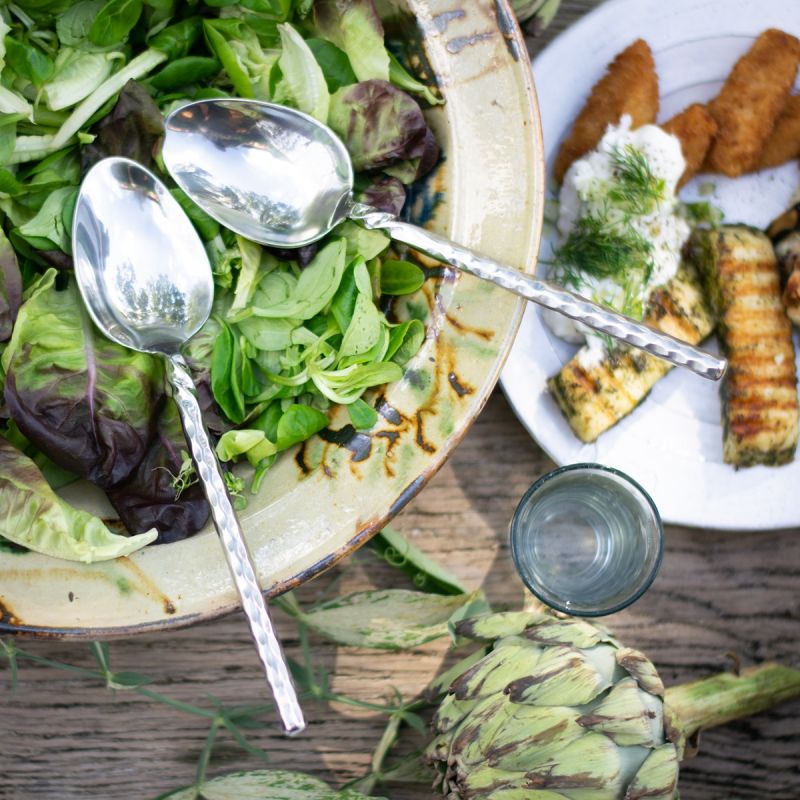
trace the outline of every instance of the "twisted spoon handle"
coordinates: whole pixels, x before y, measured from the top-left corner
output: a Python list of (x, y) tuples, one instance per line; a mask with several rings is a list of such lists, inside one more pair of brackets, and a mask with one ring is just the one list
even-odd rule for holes
[(225, 486), (218, 462), (209, 441), (195, 394), (195, 388), (184, 359), (179, 354), (167, 357), (168, 376), (181, 417), (186, 437), (197, 472), (209, 503), (214, 524), (217, 530), (246, 615), (257, 650), (273, 693), (285, 733), (289, 735), (300, 733), (305, 727), (304, 719), (282, 651), (281, 646), (274, 631), (247, 546)]
[(727, 369), (727, 361), (611, 310), (594, 303), (579, 295), (556, 285), (525, 274), (488, 258), (477, 254), (427, 230), (400, 221), (392, 215), (355, 202), (350, 209), (350, 216), (362, 222), (367, 228), (384, 230), (395, 240), (405, 243), (434, 258), (510, 291), (524, 298), (561, 313), (590, 327), (676, 365), (686, 367), (704, 378), (719, 380)]

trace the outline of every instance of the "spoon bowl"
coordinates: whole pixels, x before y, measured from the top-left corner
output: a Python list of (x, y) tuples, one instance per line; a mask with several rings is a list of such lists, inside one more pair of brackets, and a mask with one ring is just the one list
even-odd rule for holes
[(353, 172), (349, 155), (341, 141), (329, 128), (306, 114), (279, 105), (221, 99), (210, 102), (197, 102), (176, 109), (167, 119), (163, 158), (173, 176), (182, 189), (216, 220), (249, 239), (264, 244), (285, 247), (300, 247), (316, 241), (348, 216), (353, 182)]
[(263, 244), (284, 247), (299, 247), (318, 240), (345, 218), (359, 220), (367, 229), (376, 229), (422, 253), (578, 321), (591, 328), (715, 381), (723, 376), (728, 362), (561, 287), (517, 270), (353, 199), (353, 168), (346, 147), (332, 130), (307, 114), (275, 104), (253, 100), (227, 98), (197, 101), (174, 110), (166, 120), (162, 157), (167, 168), (187, 195), (213, 218), (247, 238)]
[(126, 347), (153, 353), (174, 353), (203, 326), (211, 311), (214, 290), (212, 273), (206, 252), (189, 219), (161, 182), (137, 163), (124, 159), (105, 159), (92, 168), (84, 179), (75, 212), (73, 245), (76, 276), (89, 312), (98, 326), (109, 338)]
[(109, 158), (98, 163), (87, 173), (78, 196), (73, 223), (73, 255), (78, 286), (92, 318), (103, 333), (125, 347), (165, 357), (167, 379), (180, 416), (198, 478), (202, 486), (261, 661), (272, 690), (285, 732), (291, 736), (303, 730), (305, 723), (281, 648), (272, 626), (258, 579), (214, 452), (206, 432), (189, 369), (179, 348), (202, 327), (211, 312), (214, 289), (211, 267), (202, 244), (188, 217), (158, 178), (136, 162), (122, 158)]

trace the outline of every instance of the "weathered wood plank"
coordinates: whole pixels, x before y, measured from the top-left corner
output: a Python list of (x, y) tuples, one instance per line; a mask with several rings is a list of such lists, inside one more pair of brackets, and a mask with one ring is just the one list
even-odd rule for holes
[[(3, 688), (0, 722), (0, 798), (58, 797), (63, 798), (152, 797), (169, 788), (190, 782), (207, 729), (204, 722), (129, 694), (114, 695), (86, 679), (34, 665), (23, 665), (16, 695)], [(697, 678), (730, 665), (726, 652), (735, 651), (745, 662), (778, 659), (800, 667), (800, 601), (797, 590), (800, 573), (800, 537), (797, 530), (759, 534), (724, 534), (669, 528), (663, 570), (650, 592), (632, 608), (607, 620), (624, 641), (650, 654), (668, 683)], [(448, 565), (469, 586), (483, 585), (495, 605), (518, 605), (523, 593), (510, 565), (505, 530), (514, 505), (531, 481), (552, 466), (515, 420), (499, 392), (446, 466), (397, 522), (397, 527), (427, 552)], [(142, 672), (156, 679), (156, 689), (180, 700), (201, 703), (211, 693), (226, 703), (259, 702), (266, 695), (242, 619), (232, 616), (193, 629), (111, 643), (114, 667)], [(684, 767), (683, 797), (797, 800), (800, 792), (800, 703), (793, 704), (704, 735), (701, 755)], [(340, 783), (364, 773), (384, 722), (379, 716), (344, 707), (310, 706), (311, 730), (301, 740), (287, 741), (273, 731), (257, 731), (254, 741), (268, 749), (273, 766), (299, 768)], [(445, 646), (435, 642), (408, 655), (338, 649), (315, 639), (315, 658), (333, 672), (336, 691), (371, 702), (388, 697), (393, 687), (412, 697), (438, 671)], [(366, 551), (300, 592), (305, 603), (320, 598), (336, 580), (335, 592), (346, 592), (373, 586), (404, 586), (403, 577)], [(85, 644), (25, 643), (31, 651), (91, 667)], [(213, 773), (259, 765), (224, 739), (212, 765)], [(290, 652), (298, 655), (293, 622), (279, 615), (280, 628)], [(391, 798), (425, 798), (417, 789), (392, 787)]]

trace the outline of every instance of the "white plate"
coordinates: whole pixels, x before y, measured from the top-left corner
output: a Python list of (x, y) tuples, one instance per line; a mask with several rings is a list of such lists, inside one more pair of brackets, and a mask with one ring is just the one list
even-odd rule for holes
[[(800, 460), (778, 468), (756, 467), (737, 471), (723, 463), (718, 386), (681, 369), (674, 369), (629, 416), (591, 445), (583, 445), (572, 433), (546, 388), (546, 378), (558, 372), (576, 349), (556, 338), (544, 325), (538, 308), (530, 303), (502, 376), (502, 386), (515, 412), (530, 433), (559, 465), (584, 461), (602, 462), (628, 472), (651, 493), (665, 521), (707, 528), (753, 530), (800, 525), (800, 506), (794, 493), (800, 482)], [(750, 47), (756, 35), (768, 27), (777, 27), (800, 36), (800, 21), (795, 0), (611, 0), (589, 14), (554, 41), (532, 64), (541, 110), (548, 176), (560, 142), (612, 57), (637, 38), (644, 38), (653, 50), (660, 81), (661, 110), (658, 121), (666, 120), (689, 104), (714, 98), (736, 59)], [(727, 222), (744, 222), (762, 228), (786, 208), (800, 181), (797, 162), (733, 180), (715, 176), (699, 176), (680, 193), (685, 200), (698, 198), (700, 185), (713, 180), (715, 191), (708, 199), (723, 208)]]

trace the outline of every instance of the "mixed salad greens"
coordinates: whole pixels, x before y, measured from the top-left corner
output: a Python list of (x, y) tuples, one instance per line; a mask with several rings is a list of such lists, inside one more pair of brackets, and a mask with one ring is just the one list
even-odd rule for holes
[[(264, 248), (224, 229), (190, 202), (161, 169), (157, 152), (165, 114), (189, 100), (227, 96), (253, 97), (293, 106), (329, 124), (344, 140), (355, 162), (359, 199), (395, 213), (403, 209), (407, 186), (433, 167), (439, 152), (420, 106), (440, 102), (431, 89), (409, 74), (388, 48), (373, 0), (79, 0), (20, 0), (0, 8), (0, 537), (27, 548), (85, 562), (122, 555), (153, 540), (165, 542), (191, 535), (205, 524), (209, 510), (190, 469), (176, 407), (165, 394), (162, 367), (156, 358), (127, 350), (103, 338), (91, 324), (72, 275), (71, 220), (81, 178), (94, 163), (109, 155), (125, 155), (159, 172), (194, 223), (210, 255), (216, 287), (213, 316), (185, 350), (222, 461), (245, 459), (254, 467), (253, 492), (279, 453), (326, 427), (331, 404), (346, 404), (354, 428), (371, 428), (377, 413), (361, 396), (368, 389), (397, 379), (426, 336), (422, 320), (390, 321), (391, 297), (416, 291), (425, 279), (421, 268), (392, 254), (387, 236), (345, 222), (320, 244), (289, 252)], [(118, 534), (102, 521), (67, 505), (53, 490), (76, 478), (86, 478), (104, 489), (132, 537)], [(241, 495), (242, 480), (228, 474), (229, 486)]]

